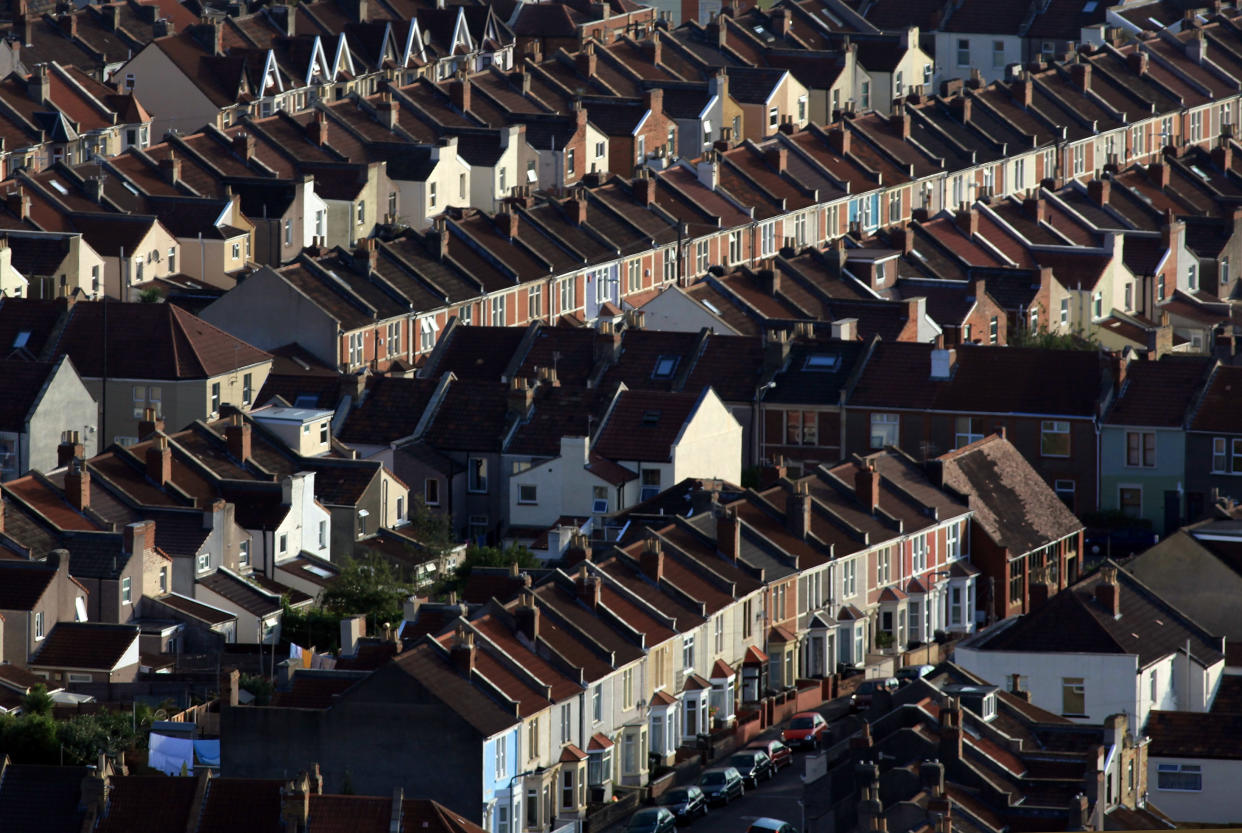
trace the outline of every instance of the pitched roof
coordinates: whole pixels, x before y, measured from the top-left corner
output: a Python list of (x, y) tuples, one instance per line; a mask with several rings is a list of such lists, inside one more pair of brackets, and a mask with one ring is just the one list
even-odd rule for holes
[(268, 616), (281, 610), (281, 602), (279, 596), (249, 582), (237, 575), (227, 571), (222, 570), (197, 580), (200, 585), (249, 613), (259, 616)]
[(695, 412), (704, 393), (674, 393), (658, 391), (622, 391), (595, 440), (594, 452), (613, 460), (667, 461), (672, 459), (673, 445)]
[[(67, 353), (82, 376), (97, 378), (106, 375), (119, 378), (176, 380), (208, 378), (269, 360), (270, 355), (220, 330), (175, 305), (80, 301), (67, 308), (64, 302), (44, 302), (7, 298), (0, 301), (0, 344), (12, 344), (21, 331), (30, 329), (31, 315), (38, 314), (43, 332), (30, 334), (31, 349), (51, 357)], [(67, 312), (68, 318), (56, 343), (45, 350), (46, 341), (54, 335), (58, 319)]]
[(29, 833), (34, 830), (43, 833), (79, 833), (85, 812), (81, 806), (81, 782), (92, 770), (87, 767), (10, 764), (2, 770), (3, 778), (0, 782), (0, 833)]
[(1057, 653), (1137, 654), (1140, 668), (1184, 649), (1189, 639), (1193, 657), (1200, 665), (1209, 666), (1224, 659), (1219, 638), (1214, 638), (1126, 571), (1116, 571), (1121, 615), (1115, 618), (1100, 605), (1095, 596), (1097, 587), (1105, 582), (1102, 568), (1054, 596), (1044, 605), (977, 643), (980, 650)]
[(52, 629), (29, 664), (31, 667), (109, 671), (114, 669), (139, 636), (139, 628), (129, 625), (120, 625), (89, 622), (59, 622)]
[(411, 435), (438, 384), (436, 379), (385, 377), (373, 377), (368, 383), (365, 397), (359, 405), (351, 410), (337, 436), (343, 442), (359, 444), (385, 444)]
[(1190, 429), (1197, 431), (1215, 431), (1231, 433), (1242, 433), (1242, 408), (1237, 407), (1242, 395), (1242, 367), (1226, 366), (1217, 366), (1213, 371), (1200, 401), (1190, 422)]
[(993, 435), (937, 458), (942, 468), (944, 484), (967, 496), (976, 523), (999, 545), (1009, 550), (1012, 557), (1025, 554), (1083, 529), (1083, 525), (1014, 446), (1000, 435)]
[(240, 828), (255, 833), (283, 833), (284, 826), (280, 816), (281, 806), (281, 791), (287, 782), (282, 779), (248, 779), (223, 777), (210, 779), (208, 785), (195, 833), (236, 833)]
[(1151, 741), (1148, 751), (1150, 757), (1228, 759), (1237, 760), (1239, 746), (1242, 742), (1242, 715), (1152, 710), (1149, 715), (1144, 731)]
[(97, 833), (163, 833), (163, 831), (184, 829), (196, 794), (197, 778), (160, 776), (121, 776), (111, 778), (107, 812), (96, 829)]
[(1104, 424), (1135, 426), (1181, 427), (1189, 408), (1212, 366), (1212, 362), (1206, 358), (1169, 356), (1159, 361), (1132, 361), (1127, 364), (1126, 375), (1120, 393), (1104, 417)]
[(466, 722), (482, 735), (489, 737), (516, 724), (519, 718), (508, 704), (503, 704), (485, 691), (481, 684), (462, 675), (452, 664), (447, 652), (429, 638), (394, 658), (390, 664), (376, 673), (403, 673), (414, 679), (434, 697), (456, 712)]
[(27, 422), (58, 365), (50, 362), (24, 361), (20, 359), (0, 359), (0, 431), (27, 433)]
[(0, 561), (0, 610), (19, 611), (29, 611), (33, 609), (54, 579), (57, 572), (56, 566), (40, 562), (14, 561)]

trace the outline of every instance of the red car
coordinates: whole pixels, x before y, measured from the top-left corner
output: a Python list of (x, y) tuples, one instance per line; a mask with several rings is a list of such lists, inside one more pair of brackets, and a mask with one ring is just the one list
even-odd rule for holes
[(766, 752), (773, 764), (773, 770), (777, 771), (793, 762), (792, 750), (786, 744), (779, 740), (757, 740), (748, 745), (747, 749), (757, 749)]
[(803, 712), (794, 715), (788, 727), (781, 731), (781, 740), (790, 747), (818, 748), (821, 744), (823, 735), (827, 732), (827, 724), (823, 717), (817, 712)]

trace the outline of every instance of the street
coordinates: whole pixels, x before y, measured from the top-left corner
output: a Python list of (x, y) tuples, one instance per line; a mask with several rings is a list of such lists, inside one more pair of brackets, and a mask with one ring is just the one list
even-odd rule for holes
[[(795, 825), (801, 833), (808, 833), (802, 814), (803, 781), (804, 761), (809, 757), (808, 753), (796, 752), (792, 764), (784, 768), (771, 780), (762, 782), (757, 790), (748, 789), (745, 795), (726, 806), (712, 808), (706, 816), (678, 829), (691, 833), (745, 833), (752, 822), (761, 817), (775, 818)], [(840, 698), (824, 704), (818, 710), (831, 725), (850, 713), (848, 698)], [(781, 727), (774, 727), (759, 735), (761, 739), (779, 738)], [(609, 828), (608, 833), (621, 833), (625, 828), (625, 823)], [(722, 761), (713, 765), (724, 765)]]

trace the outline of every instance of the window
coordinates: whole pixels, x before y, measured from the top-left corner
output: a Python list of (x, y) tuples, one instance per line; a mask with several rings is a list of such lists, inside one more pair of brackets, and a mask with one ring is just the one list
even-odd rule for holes
[(495, 746), (495, 766), (497, 777), (502, 777), (507, 775), (507, 763), (506, 759), (507, 751), (506, 737), (502, 736), (496, 739)]
[(767, 256), (773, 254), (776, 250), (776, 230), (774, 221), (760, 225), (761, 248), (760, 252), (761, 256)]
[(347, 336), (348, 348), (348, 360), (350, 367), (362, 364), (364, 359), (364, 337), (362, 332), (351, 333)]
[(888, 217), (889, 223), (899, 223), (902, 218), (902, 214), (901, 193), (897, 190), (889, 193), (888, 204), (889, 208)]
[(993, 68), (1001, 68), (1005, 66), (1005, 46), (1003, 41), (995, 39), (992, 43), (992, 64)]
[(542, 296), (543, 298), (542, 286), (531, 286), (528, 290), (528, 320), (537, 320), (542, 318)]
[(1242, 440), (1217, 437), (1213, 439), (1212, 473), (1236, 474), (1242, 473)]
[(1018, 190), (1025, 188), (1025, 159), (1017, 159), (1014, 163), (1014, 188)]
[(531, 718), (528, 724), (528, 741), (527, 745), (528, 755), (528, 759), (533, 759), (538, 757), (539, 753), (539, 742), (540, 738), (539, 729), (539, 717)]
[(872, 413), (870, 419), (871, 448), (882, 448), (888, 445), (899, 445), (899, 423), (900, 418), (898, 414)]
[(572, 809), (575, 805), (575, 792), (573, 780), (575, 769), (570, 767), (564, 767), (562, 771), (562, 795), (561, 804), (563, 809)]
[(1145, 155), (1145, 131), (1143, 126), (1135, 126), (1131, 132), (1131, 141), (1133, 154), (1138, 155)]
[(953, 523), (946, 528), (946, 559), (950, 561), (958, 559), (962, 557), (961, 539), (962, 525), (958, 523)]
[(1054, 481), (1054, 490), (1058, 496), (1069, 509), (1074, 510), (1075, 501), (1076, 485), (1075, 481), (1064, 479), (1058, 479)]
[(1124, 311), (1131, 311), (1133, 302), (1133, 283), (1127, 282), (1124, 286)]
[(592, 715), (594, 724), (602, 721), (602, 684), (596, 684), (592, 691)]
[(159, 581), (158, 586), (161, 593), (168, 591), (168, 567), (162, 565), (159, 570)]
[(321, 210), (315, 212), (314, 232), (315, 236), (322, 239), (325, 234), (325, 212)]
[(1138, 487), (1129, 487), (1123, 486), (1118, 488), (1118, 497), (1119, 509), (1124, 516), (1132, 518), (1139, 518), (1142, 514), (1142, 489)]
[(1202, 138), (1203, 111), (1199, 110), (1190, 112), (1190, 142), (1199, 142)]
[(638, 136), (636, 144), (636, 163), (641, 163), (645, 157), (646, 153), (645, 149), (646, 143), (646, 136)]
[(492, 311), (491, 320), (492, 326), (497, 327), (506, 326), (506, 296), (502, 295), (497, 295), (492, 300)]
[(1223, 290), (1229, 282), (1229, 257), (1222, 257), (1219, 262), (1218, 286)]
[(428, 203), (430, 208), (435, 209), (437, 202), (437, 183), (433, 181), (428, 184)]
[(211, 384), (210, 409), (213, 414), (218, 412), (220, 407), (221, 387), (220, 383), (216, 382)]
[(1062, 708), (1061, 713), (1066, 716), (1086, 717), (1084, 678), (1062, 678)]
[(779, 109), (776, 107), (770, 107), (768, 111), (768, 124), (769, 130), (776, 130), (779, 124)]
[(1155, 467), (1155, 443), (1156, 437), (1155, 432), (1145, 431), (1126, 431), (1126, 467)]
[(674, 154), (674, 149), (676, 134), (675, 127), (669, 127), (666, 137), (665, 150), (666, 154), (671, 158)]
[(970, 56), (969, 39), (957, 39), (956, 57), (957, 67), (968, 68), (970, 65)]
[(575, 173), (575, 149), (569, 148), (566, 153), (566, 172), (568, 176), (573, 176)]
[(131, 604), (131, 577), (122, 577), (121, 582), (121, 598), (122, 604)]
[(862, 80), (860, 87), (860, 106), (862, 110), (870, 109), (870, 80)]
[[(807, 118), (807, 111), (808, 99), (805, 95), (798, 98), (798, 120), (799, 124), (805, 123)], [(900, 86), (900, 79), (897, 84)], [(900, 73), (898, 73), (898, 78), (900, 78)]]
[(720, 655), (724, 650), (724, 623), (722, 614), (718, 614), (714, 619), (714, 632), (715, 652)]
[(35, 640), (42, 640), (45, 636), (45, 615), (43, 611), (36, 611), (34, 616)]
[(903, 78), (903, 71), (897, 71), (894, 75), (893, 95), (896, 97), (902, 96), (904, 87)]
[(397, 355), (400, 351), (400, 342), (401, 322), (390, 322), (387, 326), (387, 333), (385, 339), (386, 354), (390, 357)]
[(926, 570), (929, 547), (928, 534), (924, 534), (912, 538), (912, 572), (916, 575)]
[(488, 481), (487, 462), (486, 458), (472, 457), (468, 459), (468, 490), (473, 493), (486, 493), (488, 490)]
[(752, 636), (753, 618), (752, 600), (748, 599), (743, 602), (742, 609), (742, 633), (743, 639), (748, 639)]
[(328, 545), (328, 521), (324, 520), (320, 520), (318, 526), (318, 540), (320, 549), (325, 549)]
[(1041, 456), (1048, 457), (1069, 457), (1071, 445), (1070, 438), (1070, 429), (1068, 421), (1044, 420), (1041, 424)]
[(519, 491), (518, 504), (524, 504), (533, 505), (537, 503), (537, 486), (533, 484), (519, 484)]
[(627, 710), (633, 707), (634, 703), (634, 671), (632, 667), (625, 669), (622, 673), (622, 708)]
[(1187, 280), (1188, 288), (1192, 291), (1198, 291), (1197, 264), (1192, 263), (1187, 266)]
[(466, 176), (464, 173), (459, 175), (459, 200), (466, 201)]
[(1013, 604), (1020, 604), (1024, 598), (1025, 582), (1024, 559), (1020, 558), (1010, 562), (1008, 566), (1009, 575), (1008, 584), (1008, 603)]
[(704, 238), (696, 242), (695, 265), (695, 270), (697, 274), (701, 274), (707, 271), (709, 259), (709, 241)]
[(357, 225), (363, 225), (365, 222), (366, 212), (365, 205), (365, 201), (360, 201), (356, 207), (356, 219)]
[(1071, 155), (1072, 159), (1072, 174), (1079, 175), (1085, 172), (1085, 145), (1080, 143), (1072, 147)]
[(197, 557), (196, 565), (198, 574), (205, 572), (211, 567), (211, 559), (209, 553), (200, 553)]
[(683, 669), (693, 669), (695, 662), (695, 638), (693, 633), (683, 636)]
[[(238, 557), (239, 566), (244, 568), (250, 566), (250, 544), (249, 540), (243, 540), (239, 546), (239, 559)], [(165, 568), (161, 568), (162, 572)], [(164, 589), (161, 585), (161, 590)]]
[(595, 148), (595, 157), (598, 159), (605, 157), (605, 143), (601, 141), (596, 143)]
[(785, 444), (799, 446), (816, 446), (818, 439), (818, 416), (815, 412), (785, 411)]
[(998, 316), (993, 316), (989, 322), (989, 344), (998, 344)]
[(648, 500), (659, 494), (660, 488), (660, 470), (656, 469), (643, 469), (641, 473), (641, 481), (640, 500)]
[(278, 550), (278, 554), (285, 554), (288, 549), (288, 535), (287, 533), (279, 535)]
[(1157, 301), (1163, 301), (1166, 297), (1166, 281), (1165, 277), (1162, 273), (1157, 280)]
[(609, 748), (589, 753), (588, 766), (588, 779), (592, 785), (604, 784), (612, 780), (611, 771), (612, 749)]
[(857, 592), (857, 564), (856, 560), (848, 560), (843, 565), (843, 597), (849, 597), (854, 596)]
[(641, 260), (636, 258), (630, 261), (627, 266), (628, 276), (628, 292), (632, 293), (640, 291), (642, 287), (642, 269)]
[(1202, 792), (1202, 774), (1200, 765), (1184, 764), (1166, 764), (1162, 763), (1157, 765), (1157, 790)]
[(559, 287), (560, 303), (559, 311), (564, 312), (571, 311), (577, 307), (576, 292), (576, 284), (574, 278), (567, 278), (560, 281)]
[(876, 582), (878, 587), (884, 587), (891, 583), (892, 579), (892, 549), (887, 547), (878, 552), (877, 563), (877, 571)]

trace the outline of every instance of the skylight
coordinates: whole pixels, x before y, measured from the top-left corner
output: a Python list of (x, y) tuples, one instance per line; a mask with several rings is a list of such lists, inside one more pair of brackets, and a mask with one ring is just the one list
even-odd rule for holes
[(321, 578), (328, 579), (335, 577), (333, 573), (316, 565), (308, 564), (303, 566), (305, 570)]
[(832, 353), (830, 354), (812, 354), (807, 356), (804, 365), (804, 369), (810, 371), (829, 371), (834, 370), (838, 367), (840, 360), (839, 354)]
[(20, 331), (17, 335), (14, 341), (13, 346), (14, 349), (23, 348), (27, 345), (32, 331)]
[(661, 356), (657, 359), (652, 376), (657, 379), (664, 378), (671, 378), (678, 361), (678, 357)]
[(648, 410), (643, 413), (642, 423), (646, 425), (653, 425), (658, 423), (661, 412), (658, 410)]
[(719, 309), (709, 301), (705, 299), (700, 302), (708, 309), (708, 310), (717, 315), (722, 315)]
[(69, 193), (66, 187), (56, 179), (52, 179), (48, 181), (56, 191), (62, 195), (66, 195)]
[(1097, 0), (1091, 0), (1085, 4), (1082, 10), (1084, 14), (1089, 14), (1095, 11), (1098, 6)]

